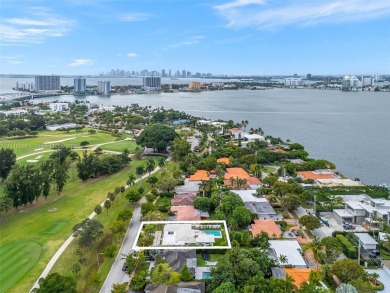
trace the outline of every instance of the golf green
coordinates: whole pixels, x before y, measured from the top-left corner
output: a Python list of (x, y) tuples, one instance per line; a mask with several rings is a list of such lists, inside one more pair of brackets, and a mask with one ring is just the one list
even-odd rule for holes
[(27, 272), (31, 269), (38, 259), (41, 253), (41, 247), (39, 244), (32, 242), (15, 242), (0, 246), (0, 270), (2, 273), (0, 276), (0, 291), (1, 293), (5, 292), (13, 285)]

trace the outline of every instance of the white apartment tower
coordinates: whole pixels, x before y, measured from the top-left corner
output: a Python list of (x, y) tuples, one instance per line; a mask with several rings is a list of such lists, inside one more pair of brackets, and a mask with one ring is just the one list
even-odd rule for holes
[(74, 79), (74, 93), (77, 94), (85, 94), (86, 92), (86, 78), (79, 77)]
[(35, 90), (38, 91), (57, 91), (61, 90), (60, 80), (60, 76), (56, 75), (37, 75), (39, 76), (35, 76)]
[(98, 93), (104, 95), (110, 95), (111, 88), (110, 83), (110, 81), (98, 81)]

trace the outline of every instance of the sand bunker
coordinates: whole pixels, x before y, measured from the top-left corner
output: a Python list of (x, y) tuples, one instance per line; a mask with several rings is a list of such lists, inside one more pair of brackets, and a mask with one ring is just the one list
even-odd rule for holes
[(45, 142), (44, 144), (51, 144), (60, 143), (66, 141), (75, 139), (75, 137), (71, 138), (69, 138), (56, 141)]
[(32, 163), (36, 163), (40, 160), (28, 160), (25, 162)]

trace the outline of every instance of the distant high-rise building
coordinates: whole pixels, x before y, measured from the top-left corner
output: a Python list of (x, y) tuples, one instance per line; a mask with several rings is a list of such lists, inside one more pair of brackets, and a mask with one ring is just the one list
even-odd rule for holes
[(104, 95), (110, 95), (111, 88), (110, 83), (110, 81), (98, 81), (98, 93)]
[(155, 76), (151, 77), (144, 77), (143, 80), (143, 86), (144, 90), (153, 91), (162, 89), (161, 88), (161, 77), (158, 77)]
[(187, 77), (191, 77), (191, 72), (189, 71), (187, 71)]
[(77, 94), (85, 94), (86, 92), (86, 78), (79, 77), (74, 79), (74, 93)]
[(284, 81), (285, 86), (294, 87), (300, 86), (304, 85), (304, 80), (303, 82), (302, 78), (291, 77), (289, 78), (285, 78)]
[(326, 77), (324, 77), (323, 80), (324, 85), (326, 86), (332, 82), (332, 77), (328, 76)]
[(366, 77), (362, 76), (361, 79), (361, 86), (363, 87), (367, 86), (372, 87), (375, 85), (375, 77)]
[(342, 90), (344, 91), (348, 91), (355, 90), (360, 87), (360, 83), (359, 79), (355, 76), (344, 76), (343, 80), (342, 81)]
[(162, 77), (166, 77), (165, 69), (162, 69), (161, 74)]
[(181, 77), (185, 78), (187, 76), (186, 71), (187, 70), (182, 70), (182, 74)]
[(311, 80), (312, 76), (309, 72), (307, 75), (307, 80)]
[(172, 77), (171, 73), (171, 69), (169, 69), (169, 77)]
[(60, 76), (56, 75), (37, 75), (39, 76), (35, 76), (35, 90), (38, 91), (57, 91), (61, 90), (60, 81)]

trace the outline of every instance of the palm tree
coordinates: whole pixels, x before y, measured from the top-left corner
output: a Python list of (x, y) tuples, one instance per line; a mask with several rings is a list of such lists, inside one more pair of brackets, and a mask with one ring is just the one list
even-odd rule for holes
[(286, 255), (281, 255), (278, 257), (278, 261), (279, 261), (281, 265), (287, 265), (288, 263), (288, 259)]
[(203, 180), (201, 180), (201, 183), (199, 185), (199, 190), (202, 191), (203, 197), (205, 197), (205, 191), (207, 190), (208, 182)]
[(102, 211), (102, 209), (101, 205), (96, 205), (94, 209), (94, 212), (98, 215), (100, 215)]
[(296, 292), (297, 288), (298, 287), (294, 284), (295, 280), (291, 277), (292, 276), (286, 275), (286, 280), (285, 278), (286, 286), (286, 292)]
[(232, 189), (234, 189), (234, 184), (236, 183), (236, 179), (232, 177), (229, 178), (229, 179)]
[(127, 181), (126, 182), (127, 185), (130, 186), (131, 186), (135, 183), (136, 177), (134, 174), (130, 174)]
[[(312, 241), (309, 243), (308, 248), (312, 250), (314, 255), (315, 258), (318, 254), (323, 248), (324, 247), (322, 241), (316, 237), (314, 237)], [(317, 267), (318, 265), (318, 260), (317, 262)], [(318, 270), (318, 267), (317, 268)]]
[(107, 198), (112, 202), (114, 202), (116, 197), (114, 193), (109, 192), (107, 195)]
[(373, 283), (376, 287), (377, 286), (377, 282), (379, 277), (379, 274), (378, 274), (374, 272), (375, 273), (369, 274), (368, 275), (370, 279)]
[(108, 198), (104, 203), (104, 206), (107, 210), (107, 217), (108, 215), (108, 209), (111, 208), (111, 202)]
[(137, 166), (136, 171), (136, 173), (139, 177), (139, 184), (141, 184), (141, 179), (142, 175), (146, 172), (145, 171), (144, 167), (140, 165), (141, 166)]
[(149, 178), (150, 176), (152, 171), (154, 170), (155, 166), (155, 161), (153, 159), (149, 159), (145, 169), (149, 174)]
[(158, 164), (159, 167), (162, 168), (166, 165), (166, 159), (167, 158), (163, 157), (159, 159)]

